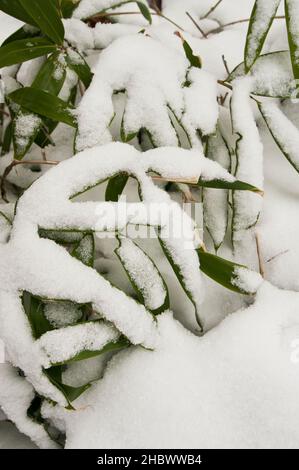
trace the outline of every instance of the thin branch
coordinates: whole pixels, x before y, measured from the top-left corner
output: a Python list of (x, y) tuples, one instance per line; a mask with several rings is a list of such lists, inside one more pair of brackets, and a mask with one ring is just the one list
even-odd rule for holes
[(207, 36), (205, 32), (204, 32), (200, 26), (191, 15), (189, 12), (185, 12), (188, 17), (192, 22), (195, 26), (200, 32), (204, 38), (207, 38)]
[(56, 165), (60, 162), (59, 161), (55, 161), (47, 160), (48, 161), (41, 160), (25, 161), (13, 160), (6, 168), (1, 179), (0, 189), (1, 191), (1, 196), (4, 201), (8, 203), (9, 202), (6, 197), (5, 184), (7, 177), (15, 166), (20, 165), (44, 165), (42, 164), (51, 165)]
[(206, 18), (221, 4), (222, 0), (218, 0), (208, 11), (201, 19), (205, 19)]
[(230, 73), (230, 70), (229, 70), (227, 62), (224, 55), (222, 55), (222, 60), (226, 71), (229, 77)]
[(264, 262), (262, 257), (261, 250), (260, 241), (258, 233), (255, 233), (256, 246), (258, 258), (259, 266), (259, 270), (262, 277), (264, 278), (265, 276)]
[(273, 256), (267, 260), (266, 259), (266, 263), (272, 262), (274, 260), (280, 256), (281, 256), (289, 252), (291, 250), (287, 249)]
[[(141, 15), (141, 12), (111, 12), (104, 11), (92, 16), (83, 21), (90, 22), (96, 24), (96, 22), (100, 22), (103, 19), (115, 16), (132, 15)], [(182, 31), (184, 31), (184, 29), (170, 18), (166, 16), (159, 10), (159, 12), (157, 11), (154, 13), (150, 13), (153, 15), (159, 16), (169, 22), (174, 26)]]
[[(205, 34), (208, 36), (211, 34), (215, 34), (222, 31), (223, 29), (224, 28), (238, 24), (243, 23), (249, 22), (250, 20), (250, 18), (246, 18), (246, 19), (237, 20), (229, 23), (227, 23), (209, 31)], [(274, 17), (274, 19), (285, 19), (285, 16), (283, 15), (279, 16)]]

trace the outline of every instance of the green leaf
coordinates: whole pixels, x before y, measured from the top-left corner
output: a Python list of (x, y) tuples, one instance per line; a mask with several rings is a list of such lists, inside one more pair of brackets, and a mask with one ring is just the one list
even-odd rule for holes
[(63, 42), (65, 33), (63, 24), (55, 4), (52, 0), (19, 0), (20, 4), (28, 14), (34, 21), (45, 35), (49, 37), (55, 44), (61, 45)]
[(298, 18), (299, 0), (285, 0), (285, 12), (287, 29), (289, 46), (294, 78), (299, 80), (299, 29)]
[(17, 41), (8, 44), (0, 48), (0, 68), (24, 62), (53, 52), (57, 47), (46, 38), (34, 37), (35, 38), (17, 40)]
[[(174, 261), (173, 257), (164, 240), (162, 240), (159, 236), (159, 242), (163, 251), (163, 252), (172, 268), (172, 269), (185, 293), (193, 305), (195, 310), (196, 319), (201, 331), (203, 331), (203, 327), (201, 319), (200, 320), (198, 309), (195, 301), (194, 301), (192, 293), (188, 287), (188, 283), (187, 281), (182, 274), (180, 266)], [(200, 266), (197, 267), (200, 269)]]
[(232, 182), (230, 182), (223, 180), (217, 179), (206, 181), (208, 180), (202, 180), (200, 179), (197, 184), (200, 187), (202, 187), (220, 189), (237, 190), (244, 191), (248, 191), (258, 193), (262, 195), (263, 191), (248, 183), (237, 180)]
[[(24, 110), (20, 110), (17, 114), (14, 120), (14, 134), (13, 138), (14, 146), (14, 158), (20, 160), (25, 156), (36, 139), (43, 125), (45, 128), (48, 122), (44, 122), (36, 115)], [(58, 95), (64, 83), (66, 75), (66, 63), (63, 54), (59, 52), (50, 55), (40, 69), (32, 84), (32, 88), (39, 89), (54, 95)], [(18, 122), (25, 118), (32, 122), (37, 121), (35, 126), (31, 126), (31, 132), (29, 132), (28, 126), (25, 135), (20, 136), (20, 132), (18, 129)], [(21, 126), (22, 129), (25, 126)]]
[(280, 106), (273, 103), (265, 103), (267, 102), (258, 104), (259, 109), (272, 136), (277, 145), (283, 154), (296, 171), (299, 173), (299, 130), (278, 107)]
[(4, 136), (2, 144), (1, 154), (2, 156), (9, 152), (11, 147), (13, 132), (13, 124), (11, 120), (7, 126), (5, 130)]
[(141, 13), (147, 21), (151, 24), (152, 24), (152, 17), (149, 9), (145, 3), (138, 1), (136, 2), (139, 8)]
[(275, 16), (281, 0), (273, 0), (265, 5), (265, 0), (256, 0), (252, 12), (249, 24), (246, 41), (244, 56), (246, 73), (248, 73), (255, 62), (260, 55), (267, 36)]
[[(119, 246), (115, 251), (115, 252), (123, 267), (123, 268), (127, 275), (129, 280), (137, 295), (139, 302), (143, 304), (147, 309), (151, 311), (153, 315), (158, 315), (164, 312), (170, 308), (168, 288), (161, 274), (153, 260), (135, 243), (131, 239), (127, 239), (122, 237), (117, 237), (119, 242)], [(130, 253), (134, 259), (135, 265), (138, 263), (138, 259), (141, 255), (143, 261), (151, 266), (152, 275), (156, 277), (155, 284), (159, 283), (163, 286), (163, 290), (165, 293), (163, 303), (156, 308), (153, 308), (148, 299), (146, 294), (150, 294), (151, 285), (149, 284), (151, 279), (147, 279), (147, 275), (143, 271), (139, 261), (138, 269), (139, 273), (138, 278), (132, 270), (131, 270), (126, 258), (123, 254), (122, 250), (124, 241), (130, 244)], [(145, 256), (147, 260), (144, 259)]]
[(105, 196), (105, 201), (110, 201), (117, 202), (123, 191), (127, 183), (129, 176), (126, 174), (118, 174), (110, 179), (107, 185)]
[[(254, 80), (253, 86), (251, 92), (254, 95), (285, 99), (293, 96), (297, 89), (297, 84), (293, 77), (292, 68), (289, 51), (279, 51), (262, 55), (256, 60), (250, 71), (250, 74)], [(238, 78), (246, 75), (245, 64), (243, 62), (234, 69), (226, 80), (229, 83)], [(270, 69), (272, 73), (268, 73)]]
[(112, 352), (120, 350), (128, 347), (132, 344), (125, 338), (120, 339), (120, 340), (106, 344), (101, 350), (96, 351), (86, 350), (82, 351), (75, 356), (69, 359), (61, 364), (55, 364), (54, 367), (58, 366), (59, 365), (66, 365), (72, 363), (81, 361), (96, 357), (97, 357), (108, 352)]
[[(256, 293), (251, 291), (242, 289), (238, 286), (236, 281), (238, 277), (238, 268), (247, 269), (246, 266), (240, 265), (224, 259), (212, 254), (199, 249), (197, 252), (199, 257), (200, 263), (200, 269), (209, 277), (219, 284), (230, 290), (242, 294), (251, 295)], [(256, 273), (257, 277), (259, 275)]]
[(72, 114), (73, 106), (54, 96), (40, 90), (37, 90), (31, 87), (26, 87), (12, 92), (9, 96), (10, 99), (24, 108), (32, 112), (56, 121), (64, 123), (76, 128), (77, 126), (75, 116)]
[(33, 296), (29, 292), (24, 292), (22, 298), (23, 307), (30, 323), (33, 335), (35, 339), (39, 339), (44, 333), (53, 329), (51, 325), (44, 315), (44, 307), (43, 302), (39, 299)]
[(187, 41), (185, 39), (180, 32), (176, 32), (175, 34), (182, 40), (183, 47), (185, 52), (185, 54), (191, 66), (198, 68), (202, 68), (202, 62), (199, 56), (194, 55), (191, 47)]
[(72, 56), (68, 55), (67, 57), (67, 61), (69, 66), (78, 76), (84, 85), (86, 89), (90, 86), (93, 76), (93, 74), (89, 66), (83, 57), (78, 52), (72, 51)]
[(75, 400), (88, 389), (91, 385), (88, 383), (83, 385), (79, 387), (74, 387), (67, 385), (62, 382), (62, 366), (55, 366), (48, 369), (44, 369), (43, 371), (50, 381), (55, 387), (59, 389), (66, 399), (69, 405), (68, 409), (73, 409), (71, 402)]
[(83, 236), (83, 237), (74, 249), (71, 254), (74, 257), (79, 260), (87, 266), (92, 267), (93, 267), (94, 263), (95, 248), (94, 235), (91, 233), (87, 233), (87, 234)]
[(28, 39), (34, 37), (38, 37), (39, 33), (38, 29), (34, 27), (29, 27), (26, 25), (19, 29), (11, 35), (2, 43), (1, 47), (10, 43), (23, 39)]
[(36, 23), (28, 12), (24, 9), (19, 0), (0, 0), (0, 10), (1, 10), (7, 14), (16, 18), (23, 22), (31, 25), (36, 26)]

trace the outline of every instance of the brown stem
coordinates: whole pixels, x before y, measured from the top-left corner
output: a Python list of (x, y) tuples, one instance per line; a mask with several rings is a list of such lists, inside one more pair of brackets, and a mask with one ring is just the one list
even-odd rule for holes
[(259, 271), (261, 275), (263, 278), (265, 277), (265, 273), (264, 264), (262, 256), (261, 251), (260, 241), (258, 233), (255, 233), (256, 246), (258, 258), (259, 266)]
[(188, 17), (192, 22), (195, 26), (200, 32), (204, 38), (207, 38), (207, 36), (205, 32), (204, 32), (200, 26), (191, 15), (189, 12), (186, 12), (186, 14)]

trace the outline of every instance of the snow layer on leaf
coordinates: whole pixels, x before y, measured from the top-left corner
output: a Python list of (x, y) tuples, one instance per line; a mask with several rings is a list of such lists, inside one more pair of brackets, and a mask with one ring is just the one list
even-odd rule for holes
[(247, 39), (246, 52), (246, 62), (249, 69), (253, 64), (256, 59), (257, 52), (263, 39), (269, 28), (273, 18), (275, 15), (281, 1), (282, 0), (256, 0), (255, 5), (255, 15), (253, 19), (251, 24), (251, 28)]
[[(208, 188), (203, 188), (204, 220), (205, 225), (213, 240), (215, 248), (218, 249), (223, 241), (227, 230), (228, 220), (228, 191), (224, 190)], [(207, 157), (219, 163), (223, 167), (229, 170), (231, 164), (229, 151), (226, 143), (219, 129), (218, 128), (215, 136), (210, 136), (207, 145)]]
[(17, 116), (15, 122), (15, 143), (20, 152), (27, 147), (33, 135), (37, 132), (41, 125), (42, 121), (40, 117), (36, 115), (29, 113), (20, 112)]
[(263, 281), (263, 279), (261, 275), (253, 271), (243, 267), (239, 267), (235, 269), (234, 274), (236, 277), (232, 282), (233, 284), (245, 292), (250, 292), (254, 293), (257, 292)]
[(299, 294), (277, 289), (268, 284), (262, 284), (253, 305), (230, 316), (202, 338), (195, 337), (180, 326), (169, 314), (165, 314), (158, 320), (160, 336), (159, 344), (155, 352), (147, 352), (139, 348), (131, 349), (116, 356), (110, 364), (104, 378), (76, 402), (76, 406), (90, 406), (83, 411), (67, 414), (67, 448), (199, 448), (297, 448), (299, 436), (298, 425), (299, 414), (298, 393), (299, 388), (298, 365), (290, 360), (293, 351), (292, 340), (298, 338), (298, 318)]
[(51, 365), (67, 361), (73, 358), (83, 351), (100, 351), (107, 343), (117, 341), (119, 334), (112, 326), (97, 322), (88, 322), (86, 323), (65, 327), (65, 328), (47, 332), (38, 341), (39, 347), (44, 351), (48, 359), (43, 365), (47, 368), (51, 367)]
[(215, 78), (210, 74), (200, 69), (192, 68), (188, 74), (188, 80), (192, 83), (184, 89), (185, 108), (182, 123), (186, 129), (191, 138), (192, 146), (198, 146), (198, 138), (195, 131), (199, 130), (205, 136), (215, 132), (218, 116), (217, 89), (217, 83)]
[(12, 367), (8, 364), (0, 364), (0, 404), (6, 414), (16, 425), (20, 431), (30, 437), (32, 441), (36, 443), (41, 448), (57, 448), (58, 446), (52, 441), (42, 425), (38, 424), (28, 417), (27, 412), (34, 397), (34, 391), (31, 385), (23, 378), (18, 374), (17, 370)]
[(167, 48), (154, 39), (140, 35), (135, 35), (119, 39), (110, 45), (100, 56), (92, 83), (83, 98), (78, 108), (78, 124), (79, 134), (77, 140), (77, 147), (80, 151), (85, 148), (111, 141), (111, 135), (108, 128), (114, 114), (112, 95), (114, 91), (126, 90), (127, 100), (124, 118), (124, 130), (127, 135), (138, 132), (142, 127), (148, 129), (157, 145), (178, 145), (177, 137), (169, 118), (167, 106), (168, 104), (180, 118), (183, 108), (183, 97), (181, 87), (184, 81), (188, 66), (187, 60), (183, 57), (178, 57), (172, 50)]
[(113, 41), (123, 36), (139, 33), (140, 29), (140, 25), (122, 24), (118, 23), (114, 24), (106, 23), (96, 25), (94, 29), (94, 37), (95, 47), (99, 49), (105, 48), (109, 46)]
[(82, 311), (80, 310), (80, 306), (70, 302), (47, 302), (44, 306), (44, 314), (47, 319), (55, 328), (59, 328), (73, 324), (77, 322), (82, 316)]
[[(251, 77), (239, 78), (233, 82), (233, 93), (231, 103), (231, 107), (233, 127), (234, 132), (238, 137), (236, 150), (237, 158), (237, 166), (236, 175), (239, 180), (249, 183), (260, 189), (263, 189), (263, 148), (258, 129), (256, 125), (250, 98), (250, 94), (253, 81)], [(258, 219), (262, 206), (262, 196), (255, 194), (243, 193), (235, 190), (233, 199), (234, 211), (233, 221), (234, 241), (239, 243), (245, 247), (247, 243), (245, 232), (255, 225)]]
[[(126, 136), (134, 136), (141, 129), (145, 129), (151, 134), (154, 144), (158, 146), (178, 146), (178, 137), (169, 117), (169, 110), (173, 112), (178, 121), (182, 123), (190, 137), (193, 146), (201, 147), (200, 140), (196, 134), (197, 129), (203, 134), (208, 134), (214, 131), (218, 116), (216, 81), (204, 71), (192, 68), (188, 73), (189, 63), (184, 55), (178, 54), (174, 48), (164, 46), (160, 41), (140, 34), (129, 36), (115, 40), (100, 56), (95, 71), (95, 75), (78, 108), (78, 136), (76, 144), (79, 150), (99, 144), (103, 144), (112, 140), (109, 126), (114, 116), (114, 110), (112, 98), (113, 92), (126, 91), (126, 102), (123, 120), (123, 129)], [(184, 86), (187, 76), (191, 83), (190, 87)]]
[(120, 246), (117, 250), (117, 253), (121, 260), (126, 270), (133, 281), (141, 292), (147, 309), (156, 310), (164, 304), (167, 294), (167, 292), (162, 278), (153, 262), (137, 245), (127, 238), (120, 238)]

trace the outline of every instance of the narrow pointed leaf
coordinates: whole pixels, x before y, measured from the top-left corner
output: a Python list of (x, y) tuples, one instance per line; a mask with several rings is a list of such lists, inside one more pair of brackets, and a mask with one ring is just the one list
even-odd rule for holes
[(117, 202), (123, 191), (127, 183), (128, 179), (129, 178), (127, 174), (119, 174), (114, 177), (110, 178), (109, 182), (108, 182), (105, 195), (105, 199), (106, 201), (110, 201)]
[(53, 120), (67, 124), (73, 127), (77, 127), (75, 116), (72, 113), (73, 107), (66, 103), (62, 100), (48, 93), (29, 87), (25, 87), (14, 92), (9, 95), (10, 99), (24, 108), (35, 113)]
[[(189, 286), (188, 280), (184, 276), (182, 272), (181, 265), (177, 264), (170, 249), (168, 247), (166, 241), (159, 237), (159, 242), (166, 258), (171, 266), (173, 271), (183, 290), (193, 305), (195, 310), (195, 314), (197, 322), (201, 330), (203, 331), (203, 327), (202, 320), (200, 319), (197, 302), (195, 301), (194, 296)], [(198, 269), (200, 269), (199, 262), (198, 264)]]
[(288, 38), (290, 53), (292, 65), (294, 78), (299, 80), (299, 17), (299, 0), (285, 0), (285, 10), (287, 30), (288, 34)]
[(29, 293), (28, 292), (24, 292), (22, 297), (23, 305), (26, 314), (30, 323), (33, 335), (35, 339), (39, 338), (45, 333), (52, 330), (52, 326), (47, 319), (44, 314), (44, 306), (42, 301), (36, 298)]
[(166, 284), (161, 274), (153, 261), (141, 248), (130, 239), (121, 237), (122, 238), (118, 238), (119, 246), (115, 251), (137, 295), (139, 301), (149, 310), (155, 315), (157, 315), (169, 309), (169, 296)]
[[(13, 139), (14, 143), (15, 159), (21, 160), (29, 150), (43, 126), (46, 127), (46, 125), (40, 117), (25, 110), (20, 110), (17, 114), (14, 120), (14, 135)], [(54, 95), (58, 95), (64, 83), (66, 75), (66, 65), (63, 54), (59, 53), (51, 54), (39, 71), (32, 84), (32, 88), (46, 92)]]
[(53, 385), (59, 389), (66, 399), (69, 405), (69, 409), (73, 409), (71, 402), (75, 400), (90, 387), (89, 383), (83, 385), (79, 387), (74, 387), (67, 385), (62, 382), (62, 366), (55, 366), (43, 371)]
[(16, 18), (23, 22), (31, 25), (36, 26), (35, 22), (31, 16), (21, 4), (19, 0), (0, 0), (0, 10), (1, 10), (7, 14)]
[(92, 233), (87, 233), (80, 241), (72, 252), (72, 256), (79, 260), (86, 265), (90, 267), (93, 267), (94, 263), (95, 247), (94, 236)]
[(197, 184), (200, 187), (210, 188), (221, 189), (235, 190), (244, 191), (248, 191), (260, 194), (264, 194), (262, 190), (248, 183), (241, 181), (237, 180), (232, 182), (230, 182), (223, 180), (215, 179), (213, 180), (208, 180), (210, 181), (203, 180), (199, 180)]
[(64, 27), (55, 4), (52, 0), (19, 0), (20, 4), (28, 14), (34, 21), (45, 35), (49, 37), (55, 44), (62, 44), (64, 39)]
[(272, 24), (281, 0), (272, 0), (268, 1), (262, 0), (256, 0), (252, 12), (249, 25), (245, 48), (245, 70), (247, 74), (256, 60), (260, 55), (268, 33)]
[(136, 2), (139, 8), (141, 13), (147, 21), (151, 24), (152, 24), (152, 17), (149, 9), (145, 3), (138, 1)]
[(46, 38), (34, 37), (35, 38), (24, 39), (18, 40), (1, 47), (0, 50), (0, 68), (20, 63), (45, 55), (55, 51), (56, 46)]
[[(224, 240), (227, 231), (228, 223), (228, 201), (229, 191), (226, 189), (220, 189), (216, 190), (211, 188), (203, 188), (203, 197), (204, 219), (205, 226), (213, 241), (215, 250), (218, 250)], [(216, 135), (209, 136), (208, 140), (207, 140), (206, 153), (207, 158), (217, 162), (228, 171), (230, 171), (231, 161), (231, 155), (227, 144), (218, 126)]]
[[(209, 277), (219, 284), (232, 291), (242, 294), (251, 295), (256, 293), (256, 286), (260, 286), (261, 278), (259, 274), (249, 270), (244, 266), (229, 261), (212, 254), (199, 249), (197, 252), (199, 257), (201, 270)], [(239, 277), (243, 272), (245, 281), (240, 284)], [(246, 277), (250, 275), (250, 281), (246, 287)]]
[(287, 117), (280, 109), (278, 104), (273, 102), (259, 103), (259, 108), (270, 132), (279, 148), (283, 154), (296, 171), (299, 172), (299, 130)]
[(93, 77), (93, 74), (89, 66), (81, 54), (73, 52), (72, 50), (72, 55), (68, 55), (67, 60), (69, 66), (78, 76), (84, 85), (86, 89), (89, 87)]

